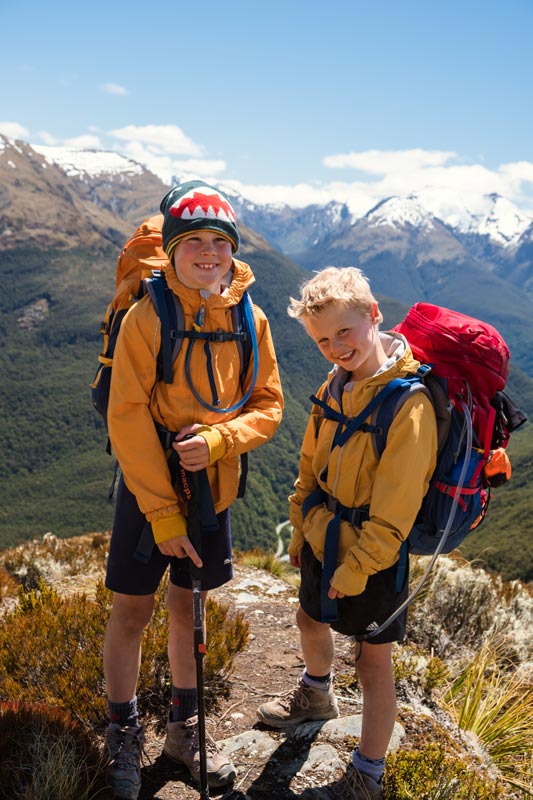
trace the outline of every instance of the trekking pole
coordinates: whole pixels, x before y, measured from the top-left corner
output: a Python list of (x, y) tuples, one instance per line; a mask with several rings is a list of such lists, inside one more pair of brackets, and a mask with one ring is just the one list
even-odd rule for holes
[[(209, 800), (210, 796), (207, 775), (206, 728), (203, 661), (206, 651), (206, 645), (204, 639), (203, 616), (203, 606), (201, 592), (201, 570), (190, 560), (190, 570), (192, 585), (193, 603), (194, 652), (196, 667), (196, 674), (198, 705), (198, 723), (200, 766), (200, 800)], [(201, 557), (201, 536), (200, 493), (199, 488), (200, 484), (198, 472), (190, 472), (183, 470), (182, 485), (189, 487), (189, 492), (185, 491), (188, 501), (188, 532), (189, 538), (199, 556)]]

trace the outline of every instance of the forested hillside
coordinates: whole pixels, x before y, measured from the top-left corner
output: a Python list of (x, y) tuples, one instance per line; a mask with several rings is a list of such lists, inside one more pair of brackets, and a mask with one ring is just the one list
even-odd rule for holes
[[(0, 548), (50, 531), (62, 537), (110, 528), (114, 506), (106, 499), (114, 472), (114, 460), (105, 453), (106, 437), (102, 421), (91, 406), (90, 389), (101, 345), (100, 322), (113, 291), (115, 263), (125, 236), (149, 213), (154, 213), (165, 188), (151, 173), (142, 173), (129, 161), (125, 175), (71, 178), (55, 166), (44, 169), (43, 160), (27, 145), (7, 148), (0, 160), (0, 343), (0, 449), (3, 455), (0, 464)], [(299, 447), (310, 406), (309, 397), (325, 378), (328, 366), (297, 322), (286, 316), (287, 303), (310, 273), (275, 250), (256, 233), (242, 225), (243, 241), (239, 257), (251, 264), (257, 279), (251, 294), (270, 319), (282, 377), (286, 403), (283, 423), (272, 441), (251, 454), (247, 496), (231, 509), (237, 548), (275, 547), (275, 526), (287, 519), (287, 498), (296, 475)], [(510, 484), (495, 491), (487, 523), (465, 543), (465, 552), (508, 578), (533, 579), (533, 545), (531, 485), (533, 474), (533, 445), (529, 424), (512, 438), (510, 449), (515, 473)], [(522, 343), (514, 357), (508, 389), (529, 417), (533, 418), (533, 379), (527, 366), (533, 349), (533, 333), (524, 321), (523, 302), (519, 316), (494, 293), (489, 297), (491, 282), (484, 284), (480, 308), (493, 301), (497, 325), (505, 336)], [(386, 263), (387, 253), (381, 255), (386, 294), (401, 297), (402, 265)], [(387, 328), (402, 319), (407, 306), (389, 298), (381, 299)], [(475, 296), (477, 284), (469, 286), (468, 274), (461, 274), (462, 290)], [(434, 280), (454, 282), (441, 263)], [(24, 191), (39, 198), (29, 214)]]

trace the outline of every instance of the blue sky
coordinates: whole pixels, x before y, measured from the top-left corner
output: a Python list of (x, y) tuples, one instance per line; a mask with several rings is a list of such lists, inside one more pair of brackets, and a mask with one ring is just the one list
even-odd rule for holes
[(432, 3), (427, 0), (323, 0), (215, 1), (154, 3), (93, 0), (89, 3), (0, 0), (0, 131), (36, 144), (115, 149), (145, 163), (164, 178), (182, 170), (244, 187), (257, 199), (288, 199), (295, 204), (334, 197), (360, 203), (367, 196), (416, 191), (430, 184), (457, 193), (500, 192), (528, 213), (533, 213), (533, 4), (532, 0), (454, 0)]

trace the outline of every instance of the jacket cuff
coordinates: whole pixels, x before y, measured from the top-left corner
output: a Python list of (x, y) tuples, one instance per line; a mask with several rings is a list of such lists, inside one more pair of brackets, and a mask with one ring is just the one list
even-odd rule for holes
[(331, 583), (334, 589), (348, 596), (353, 596), (361, 594), (365, 590), (368, 579), (368, 576), (361, 573), (357, 573), (352, 570), (345, 564), (341, 564), (334, 573)]
[(164, 517), (151, 522), (155, 543), (161, 543), (171, 539), (187, 535), (187, 519), (181, 514), (175, 514), (170, 516)]
[(305, 542), (305, 539), (302, 532), (297, 530), (293, 528), (291, 538), (288, 547), (288, 554), (291, 556), (298, 556)]
[(222, 435), (218, 429), (205, 425), (195, 431), (195, 435), (199, 435), (206, 441), (209, 451), (209, 465), (213, 464), (225, 455), (226, 451), (226, 444)]

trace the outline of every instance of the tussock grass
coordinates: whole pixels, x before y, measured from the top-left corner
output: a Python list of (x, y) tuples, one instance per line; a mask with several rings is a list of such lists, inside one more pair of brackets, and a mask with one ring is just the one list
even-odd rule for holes
[(276, 577), (282, 579), (286, 578), (293, 572), (293, 568), (286, 562), (278, 558), (274, 553), (259, 549), (255, 549), (244, 553), (239, 553), (237, 557), (238, 563), (247, 567), (264, 570)]
[(105, 758), (91, 734), (65, 712), (42, 704), (12, 703), (1, 702), (0, 707), (0, 796), (3, 800), (94, 800), (110, 797), (105, 788)]
[(62, 540), (51, 533), (46, 533), (42, 538), (0, 552), (0, 573), (4, 573), (17, 584), (21, 584), (26, 591), (38, 588), (41, 580), (47, 583), (60, 583), (70, 578), (85, 579), (89, 576), (99, 577), (105, 569), (109, 539), (109, 534), (96, 533)]
[(506, 659), (506, 643), (501, 639), (494, 638), (487, 641), (472, 660), (449, 686), (443, 698), (443, 704), (456, 720), (460, 728), (474, 733), (510, 786), (533, 796), (532, 754), (533, 750), (533, 686), (527, 683)]

